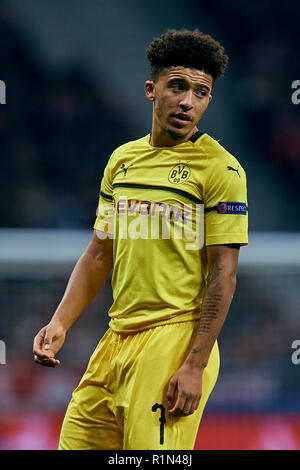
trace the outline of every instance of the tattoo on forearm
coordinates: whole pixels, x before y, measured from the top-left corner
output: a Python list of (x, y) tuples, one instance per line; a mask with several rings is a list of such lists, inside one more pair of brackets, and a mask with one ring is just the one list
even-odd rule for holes
[(210, 332), (212, 323), (218, 316), (220, 305), (222, 302), (223, 294), (215, 293), (219, 291), (219, 277), (221, 273), (221, 269), (217, 266), (210, 280), (207, 291), (202, 306), (202, 313), (201, 317), (198, 331), (198, 335)]
[(202, 316), (201, 314), (199, 329), (198, 334), (208, 332), (210, 331), (211, 324), (213, 320), (217, 318), (220, 304), (223, 298), (223, 294), (213, 294), (208, 292), (208, 293), (203, 303), (202, 308)]

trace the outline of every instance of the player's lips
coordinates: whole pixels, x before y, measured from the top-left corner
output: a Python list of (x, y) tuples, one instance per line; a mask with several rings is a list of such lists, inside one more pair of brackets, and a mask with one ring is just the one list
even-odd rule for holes
[(179, 113), (172, 115), (173, 120), (177, 123), (181, 125), (185, 125), (190, 122), (192, 121), (192, 119), (190, 115), (186, 113), (182, 112), (180, 113)]

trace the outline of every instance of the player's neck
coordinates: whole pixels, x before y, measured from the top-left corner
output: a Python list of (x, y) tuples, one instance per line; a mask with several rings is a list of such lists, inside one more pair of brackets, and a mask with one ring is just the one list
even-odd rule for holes
[(153, 125), (152, 130), (152, 131), (150, 135), (150, 140), (149, 142), (151, 146), (156, 147), (169, 147), (179, 145), (179, 144), (187, 142), (194, 133), (198, 131), (196, 127), (189, 133), (183, 136), (176, 136), (166, 131), (162, 130), (157, 130)]

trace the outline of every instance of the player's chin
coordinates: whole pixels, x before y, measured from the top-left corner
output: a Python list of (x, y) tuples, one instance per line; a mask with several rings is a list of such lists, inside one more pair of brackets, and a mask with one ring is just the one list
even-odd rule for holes
[(189, 135), (194, 127), (194, 125), (190, 125), (192, 124), (189, 121), (189, 125), (182, 126), (178, 126), (174, 125), (169, 127), (169, 132), (173, 137), (174, 138), (182, 138)]

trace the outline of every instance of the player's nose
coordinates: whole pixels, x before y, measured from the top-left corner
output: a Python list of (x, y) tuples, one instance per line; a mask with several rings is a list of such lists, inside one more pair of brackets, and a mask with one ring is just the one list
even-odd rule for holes
[(182, 109), (185, 111), (189, 110), (193, 108), (193, 93), (191, 90), (187, 90), (182, 96), (180, 103), (179, 103)]

